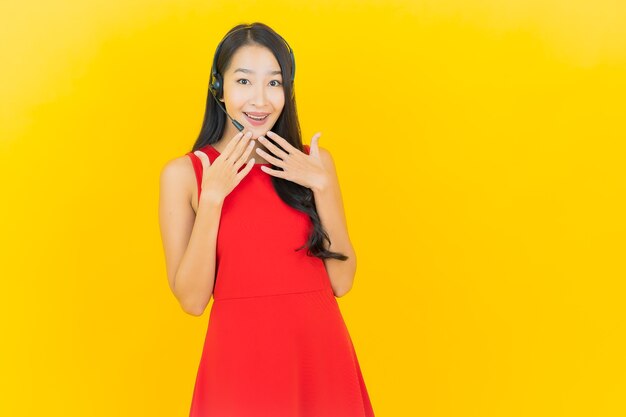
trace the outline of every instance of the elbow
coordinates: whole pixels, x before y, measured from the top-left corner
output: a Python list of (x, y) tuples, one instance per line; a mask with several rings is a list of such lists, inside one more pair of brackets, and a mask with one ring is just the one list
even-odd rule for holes
[(334, 289), (333, 292), (335, 296), (335, 297), (340, 298), (344, 296), (348, 293), (349, 293), (352, 288), (352, 284), (351, 282), (348, 286), (338, 289)]
[(348, 277), (336, 283), (337, 285), (333, 287), (333, 291), (336, 297), (339, 298), (344, 296), (350, 292), (352, 288), (354, 283), (354, 278), (355, 276), (354, 271)]
[(202, 316), (203, 312), (204, 311), (196, 310), (190, 310), (188, 309), (183, 311), (187, 312), (186, 313), (192, 316), (198, 317)]
[(206, 308), (206, 304), (182, 304), (181, 302), (181, 306), (184, 312), (190, 315), (198, 317), (201, 316), (204, 312)]
[(346, 295), (349, 291), (337, 291), (335, 292), (334, 293), (334, 294), (336, 298), (340, 298)]
[(334, 291), (334, 294), (336, 298), (340, 298), (344, 296), (346, 293), (344, 292)]
[(210, 295), (205, 299), (199, 299), (196, 297), (178, 297), (179, 303), (184, 312), (190, 315), (195, 316), (201, 316), (204, 312), (208, 304), (212, 294), (208, 294)]
[(204, 312), (212, 296), (212, 290), (207, 296), (199, 297), (197, 290), (185, 291), (184, 292), (175, 285), (173, 287), (173, 292), (183, 311), (188, 314), (194, 316), (201, 316)]

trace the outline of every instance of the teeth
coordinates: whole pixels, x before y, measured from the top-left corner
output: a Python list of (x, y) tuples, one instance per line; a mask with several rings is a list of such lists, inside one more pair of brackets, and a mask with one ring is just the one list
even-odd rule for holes
[(268, 115), (262, 117), (258, 117), (250, 115), (246, 113), (243, 114), (245, 114), (252, 119), (257, 120), (264, 120)]

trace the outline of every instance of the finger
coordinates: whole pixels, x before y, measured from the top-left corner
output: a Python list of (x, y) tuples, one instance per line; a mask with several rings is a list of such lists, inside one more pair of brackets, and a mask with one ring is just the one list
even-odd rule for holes
[(237, 173), (236, 178), (238, 183), (249, 173), (254, 166), (255, 162), (254, 158), (248, 161), (248, 162), (242, 170)]
[(205, 152), (198, 150), (193, 152), (200, 160), (203, 167), (207, 167), (210, 166), (210, 160), (208, 156)]
[(267, 134), (268, 137), (273, 140), (285, 150), (288, 154), (292, 153), (295, 149), (289, 142), (277, 134), (271, 131), (268, 131)]
[(319, 137), (321, 136), (321, 132), (318, 132), (312, 137), (311, 142), (309, 153), (309, 155), (311, 155), (317, 158), (319, 157), (319, 146), (318, 148)]
[(244, 133), (245, 132), (241, 131), (235, 135), (228, 143), (225, 149), (222, 153), (223, 153), (228, 155), (231, 151), (239, 142), (239, 140), (243, 137)]
[(269, 140), (263, 136), (259, 136), (259, 141), (270, 151), (275, 155), (280, 158), (284, 160), (289, 154), (274, 144)]
[(236, 162), (236, 164), (237, 170), (243, 164), (244, 164), (247, 159), (254, 148), (255, 141), (251, 139), (248, 143), (248, 144), (243, 153)]
[(281, 178), (286, 178), (285, 171), (278, 170), (274, 169), (269, 168), (271, 167), (261, 165), (261, 169), (262, 171), (270, 175)]
[(248, 148), (252, 142), (252, 140), (253, 132), (250, 131), (249, 130), (239, 142), (236, 147), (236, 149), (234, 153), (233, 152), (233, 157), (238, 159), (233, 160), (237, 163), (239, 158), (243, 155)]
[(245, 151), (245, 147), (247, 146), (249, 140), (252, 136), (252, 131), (247, 131), (241, 140), (239, 140), (235, 147), (231, 152), (226, 154), (226, 159), (231, 160), (235, 163), (240, 156), (243, 151)]
[(257, 153), (269, 162), (276, 166), (283, 167), (284, 167), (283, 162), (284, 164), (284, 161), (271, 155), (267, 152), (261, 148), (257, 148), (256, 151)]

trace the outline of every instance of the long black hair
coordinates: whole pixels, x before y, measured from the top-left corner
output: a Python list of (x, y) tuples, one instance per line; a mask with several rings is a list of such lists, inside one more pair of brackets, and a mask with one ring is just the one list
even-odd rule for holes
[[(256, 22), (249, 25), (241, 24), (234, 27), (226, 34), (237, 31), (226, 38), (223, 43), (216, 61), (216, 71), (223, 76), (225, 67), (227, 68), (234, 53), (241, 47), (248, 45), (257, 45), (265, 47), (272, 51), (280, 66), (283, 80), (291, 80), (292, 64), (291, 56), (285, 43), (273, 29), (262, 23)], [(331, 258), (344, 261), (348, 259), (346, 255), (325, 249), (323, 243), (325, 239), (330, 244), (330, 239), (323, 227), (315, 205), (313, 192), (308, 188), (282, 178), (272, 176), (272, 181), (277, 194), (287, 205), (308, 215), (312, 222), (313, 228), (305, 245), (295, 250), (300, 250), (307, 246), (307, 255), (318, 257), (322, 259)], [(285, 95), (285, 103), (281, 114), (274, 125), (272, 131), (284, 138), (295, 148), (304, 152), (296, 105), (295, 95), (292, 83), (285, 81), (283, 90)], [(220, 108), (209, 90), (207, 97), (205, 115), (200, 133), (193, 147), (192, 152), (219, 141), (223, 134), (226, 124), (229, 120)], [(273, 144), (283, 149), (268, 137)], [(273, 166), (272, 168), (280, 170), (282, 168)]]

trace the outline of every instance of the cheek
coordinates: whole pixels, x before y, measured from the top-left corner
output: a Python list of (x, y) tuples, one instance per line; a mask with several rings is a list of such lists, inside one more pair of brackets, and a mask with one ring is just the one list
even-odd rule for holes
[(280, 92), (276, 92), (272, 97), (272, 103), (274, 108), (282, 110), (284, 106), (285, 102), (284, 94), (281, 90)]
[(242, 91), (237, 89), (233, 89), (228, 96), (229, 103), (234, 107), (239, 107), (243, 105), (244, 105), (247, 100), (247, 96), (246, 96), (245, 92)]

